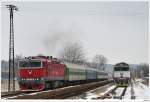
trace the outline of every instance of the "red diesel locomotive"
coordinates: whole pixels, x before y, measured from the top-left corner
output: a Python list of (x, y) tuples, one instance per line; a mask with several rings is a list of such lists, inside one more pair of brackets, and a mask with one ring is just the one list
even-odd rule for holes
[(66, 68), (64, 64), (60, 63), (61, 62), (56, 59), (56, 58), (41, 56), (37, 56), (33, 57), (30, 57), (26, 58), (23, 60), (19, 60), (19, 85), (21, 90), (25, 90), (29, 89), (36, 90), (42, 90), (46, 88), (50, 88), (51, 86), (52, 85), (47, 82), (49, 81), (53, 81), (53, 80), (57, 81), (61, 80), (65, 80), (65, 68)]

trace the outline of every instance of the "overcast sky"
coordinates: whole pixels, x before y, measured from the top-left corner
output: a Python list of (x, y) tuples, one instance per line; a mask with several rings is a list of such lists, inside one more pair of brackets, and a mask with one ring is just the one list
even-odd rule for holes
[(2, 4), (2, 59), (8, 59), (9, 30), (9, 12), (5, 6), (7, 4), (14, 4), (19, 8), (19, 12), (15, 12), (14, 16), (15, 48), (15, 54), (22, 54), (23, 56), (27, 56), (41, 54), (56, 56), (57, 57), (63, 46), (67, 43), (75, 42), (79, 42), (84, 48), (88, 60), (91, 60), (95, 54), (102, 54), (108, 59), (108, 63), (114, 64), (119, 62), (124, 61), (128, 63), (133, 63), (148, 62), (148, 2), (74, 2), (14, 2), (12, 3), (4, 2)]

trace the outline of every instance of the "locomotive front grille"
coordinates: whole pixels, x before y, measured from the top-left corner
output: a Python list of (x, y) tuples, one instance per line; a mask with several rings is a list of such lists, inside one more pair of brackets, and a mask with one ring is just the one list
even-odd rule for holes
[(32, 85), (30, 83), (28, 86), (28, 89), (32, 89)]

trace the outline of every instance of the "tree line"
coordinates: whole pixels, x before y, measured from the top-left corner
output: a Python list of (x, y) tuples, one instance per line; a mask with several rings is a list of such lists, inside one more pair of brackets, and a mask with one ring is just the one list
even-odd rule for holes
[[(95, 68), (99, 70), (105, 70), (105, 65), (107, 62), (108, 61), (106, 57), (101, 54), (97, 54), (94, 56), (93, 57), (91, 62), (88, 62), (87, 60), (86, 53), (82, 45), (78, 43), (69, 43), (65, 45), (59, 53), (59, 59), (62, 61), (72, 63), (81, 64), (85, 64), (89, 66), (90, 67)], [(132, 69), (132, 76), (139, 78), (144, 77), (148, 77), (149, 75), (149, 65), (146, 63), (142, 63), (137, 65), (137, 68)], [(16, 55), (15, 58), (15, 70), (17, 76), (18, 73), (18, 60), (23, 58), (23, 56), (21, 55)], [(1, 68), (7, 68), (8, 70), (8, 61), (2, 60), (1, 63)], [(44, 55), (42, 54), (38, 54), (39, 56)], [(2, 74), (3, 76), (3, 73)]]
[[(62, 61), (71, 63), (82, 64), (86, 64), (91, 67), (96, 68), (100, 70), (104, 70), (105, 69), (104, 66), (105, 65), (107, 61), (106, 57), (105, 57), (102, 55), (98, 54), (94, 56), (92, 62), (88, 62), (87, 59), (85, 51), (82, 45), (78, 43), (69, 43), (65, 45), (59, 53), (59, 59)], [(16, 55), (14, 60), (14, 64), (16, 76), (18, 73), (18, 61), (19, 59), (23, 59), (24, 58), (23, 55), (19, 54), (21, 55)], [(2, 66), (0, 67), (3, 68), (2, 71), (2, 77), (4, 73), (4, 76), (8, 70), (9, 65), (8, 61), (4, 60), (2, 60), (1, 63)], [(38, 54), (38, 56), (42, 56), (44, 54)]]
[(136, 78), (140, 78), (149, 77), (149, 64), (145, 63), (141, 63), (137, 65), (137, 68), (132, 68), (132, 77)]
[(61, 51), (59, 56), (62, 61), (73, 63), (82, 64), (87, 64), (91, 67), (96, 68), (100, 70), (104, 70), (105, 69), (104, 66), (107, 62), (107, 58), (100, 54), (97, 54), (93, 57), (92, 62), (88, 62), (87, 59), (85, 51), (82, 45), (78, 43), (68, 43), (70, 44), (66, 44), (63, 48), (62, 51)]

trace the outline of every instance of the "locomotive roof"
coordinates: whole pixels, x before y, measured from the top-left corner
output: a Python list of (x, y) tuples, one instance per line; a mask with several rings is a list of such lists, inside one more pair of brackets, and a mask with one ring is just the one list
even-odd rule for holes
[(64, 63), (68, 68), (77, 69), (82, 69), (94, 71), (101, 72), (105, 73), (105, 71), (101, 71), (94, 68), (92, 68), (86, 65), (81, 65), (67, 62), (64, 62)]
[(77, 64), (66, 62), (63, 63), (69, 68), (76, 69), (85, 69), (85, 67), (86, 66)]
[(88, 70), (100, 72), (104, 72), (106, 71), (98, 70), (97, 69), (90, 67), (85, 68)]
[(23, 58), (25, 59), (20, 59), (17, 61), (45, 61), (46, 59), (39, 58), (33, 59), (29, 59)]
[(102, 70), (98, 70), (94, 68), (88, 67), (90, 68), (86, 68), (86, 70), (94, 71), (103, 73), (107, 73), (107, 72)]
[(88, 70), (97, 71), (97, 69), (89, 67), (85, 68)]
[(129, 65), (127, 63), (123, 62), (119, 63), (118, 63), (113, 67), (129, 67)]
[(52, 58), (51, 56), (28, 56), (30, 57), (26, 57), (19, 60), (21, 61), (25, 61), (32, 60), (38, 60), (43, 61), (47, 60), (52, 61), (56, 61), (60, 62), (61, 61), (56, 58)]

